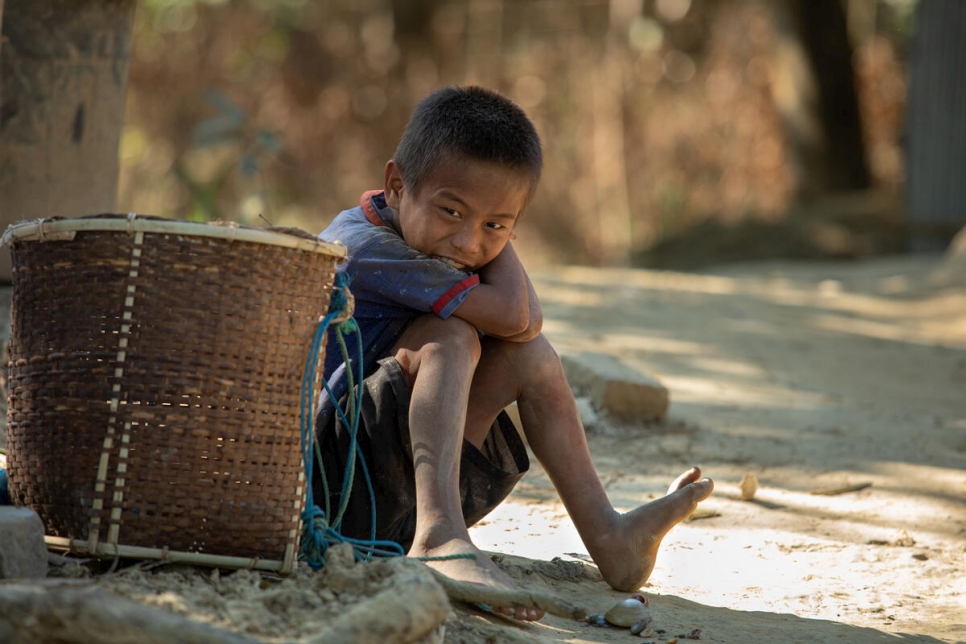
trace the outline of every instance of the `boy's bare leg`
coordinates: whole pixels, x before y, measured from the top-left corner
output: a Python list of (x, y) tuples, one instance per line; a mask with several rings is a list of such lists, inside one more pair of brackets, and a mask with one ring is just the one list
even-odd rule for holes
[[(394, 356), (408, 379), (412, 394), (409, 413), (410, 431), (414, 462), (417, 509), (415, 536), (408, 555), (416, 557), (446, 557), (454, 555), (471, 555), (475, 557), (426, 562), (431, 566), (452, 578), (497, 587), (514, 588), (513, 584), (488, 557), (472, 544), (463, 518), (459, 488), (459, 466), (469, 393), (480, 355), (480, 345), (476, 330), (461, 319), (441, 320), (432, 316), (424, 316), (412, 322), (394, 349)], [(524, 620), (538, 620), (544, 612), (529, 608), (493, 607), (500, 612)]]
[(527, 441), (556, 488), (584, 543), (607, 582), (617, 590), (633, 591), (639, 589), (650, 575), (662, 539), (672, 527), (689, 516), (699, 502), (711, 494), (714, 485), (710, 479), (701, 479), (699, 468), (690, 468), (670, 485), (667, 495), (624, 514), (616, 512), (608, 499), (591, 460), (582, 423), (559, 359), (546, 339), (540, 336), (530, 342), (514, 343), (484, 338), (481, 358), (475, 373), (468, 410), (466, 438), (479, 447), (499, 410), (516, 399)]

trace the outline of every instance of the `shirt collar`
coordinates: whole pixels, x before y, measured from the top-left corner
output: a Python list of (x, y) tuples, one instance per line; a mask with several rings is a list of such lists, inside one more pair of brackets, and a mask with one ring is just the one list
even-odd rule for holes
[(396, 232), (400, 232), (398, 221), (398, 213), (386, 204), (385, 198), (385, 194), (383, 190), (374, 190), (363, 193), (360, 199), (360, 204), (366, 217), (372, 225), (381, 226), (387, 226), (393, 228)]

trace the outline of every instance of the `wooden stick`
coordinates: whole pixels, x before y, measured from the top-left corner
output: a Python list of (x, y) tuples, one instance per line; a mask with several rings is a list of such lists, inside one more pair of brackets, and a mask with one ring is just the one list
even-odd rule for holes
[(817, 495), (832, 496), (857, 491), (873, 486), (872, 482), (863, 482), (857, 484), (835, 488), (816, 490), (809, 492), (813, 495)]
[(536, 608), (557, 616), (581, 621), (585, 620), (589, 612), (585, 609), (553, 595), (536, 591), (496, 588), (468, 582), (457, 581), (431, 568), (436, 579), (442, 586), (451, 600), (474, 604), (481, 603), (496, 607), (523, 607)]
[(174, 563), (229, 568), (262, 570), (287, 575), (293, 573), (296, 567), (293, 543), (286, 546), (286, 556), (284, 560), (262, 559), (179, 551), (99, 542), (93, 551), (88, 548), (88, 541), (45, 535), (45, 542), (49, 548), (66, 550), (106, 558), (122, 557), (136, 559), (154, 559)]

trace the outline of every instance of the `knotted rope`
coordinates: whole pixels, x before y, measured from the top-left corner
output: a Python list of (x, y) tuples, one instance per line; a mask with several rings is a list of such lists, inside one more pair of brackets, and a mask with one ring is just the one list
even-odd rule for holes
[[(306, 503), (302, 515), (301, 558), (317, 571), (325, 564), (325, 553), (328, 548), (339, 543), (351, 544), (357, 560), (369, 560), (373, 558), (406, 555), (403, 547), (396, 542), (376, 539), (376, 504), (370, 474), (357, 439), (363, 387), (363, 358), (361, 333), (353, 316), (355, 300), (348, 288), (351, 279), (346, 273), (337, 273), (330, 302), (329, 312), (320, 322), (314, 334), (307, 360), (302, 384), (300, 417), (302, 450), (307, 482)], [(325, 497), (325, 510), (315, 504), (312, 481), (314, 464), (324, 467), (314, 427), (314, 403), (315, 379), (318, 372), (318, 360), (328, 329), (333, 331), (341, 351), (348, 383), (346, 409), (343, 409), (329, 385), (323, 377), (322, 384), (350, 438), (349, 457), (340, 492), (340, 503), (333, 519), (329, 502), (328, 480), (323, 469), (320, 477)], [(370, 539), (357, 539), (344, 536), (338, 530), (347, 507), (355, 476), (357, 462), (365, 483), (370, 503)], [(472, 553), (432, 557), (418, 557), (422, 561), (434, 561), (469, 558), (476, 558)], [(345, 339), (347, 333), (355, 334), (357, 353), (354, 368)]]
[[(316, 571), (325, 564), (325, 552), (329, 547), (338, 543), (347, 543), (351, 545), (357, 559), (367, 560), (377, 556), (396, 556), (406, 554), (398, 543), (376, 539), (376, 514), (375, 497), (370, 475), (357, 440), (363, 382), (363, 361), (361, 335), (353, 316), (354, 300), (348, 288), (350, 277), (344, 273), (337, 273), (328, 312), (316, 328), (307, 358), (301, 393), (301, 442), (307, 485), (306, 502), (302, 517), (301, 557)], [(334, 332), (346, 367), (348, 386), (347, 406), (344, 411), (327, 382), (323, 378), (323, 386), (350, 437), (349, 457), (342, 483), (339, 507), (332, 519), (327, 478), (323, 469), (320, 477), (325, 495), (324, 510), (315, 504), (312, 481), (315, 462), (324, 467), (314, 427), (315, 407), (314, 403), (315, 379), (318, 372), (318, 361), (327, 333), (330, 329)], [(347, 507), (358, 461), (370, 500), (370, 539), (353, 539), (340, 534), (339, 527)], [(357, 353), (354, 367), (350, 359), (345, 337), (347, 333), (355, 334)]]

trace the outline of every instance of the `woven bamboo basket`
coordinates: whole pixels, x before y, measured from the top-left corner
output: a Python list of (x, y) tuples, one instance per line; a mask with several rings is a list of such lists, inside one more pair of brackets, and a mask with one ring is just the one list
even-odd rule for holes
[(278, 231), (140, 217), (133, 214), (25, 221), (9, 227), (2, 238), (12, 254), (13, 278), (8, 387), (8, 478), (13, 501), (38, 511), (46, 527), (48, 545), (100, 557), (154, 558), (225, 567), (248, 567), (287, 573), (294, 570), (305, 484), (300, 444), (300, 393), (311, 340), (321, 316), (327, 312), (337, 263), (344, 257), (344, 247)]

